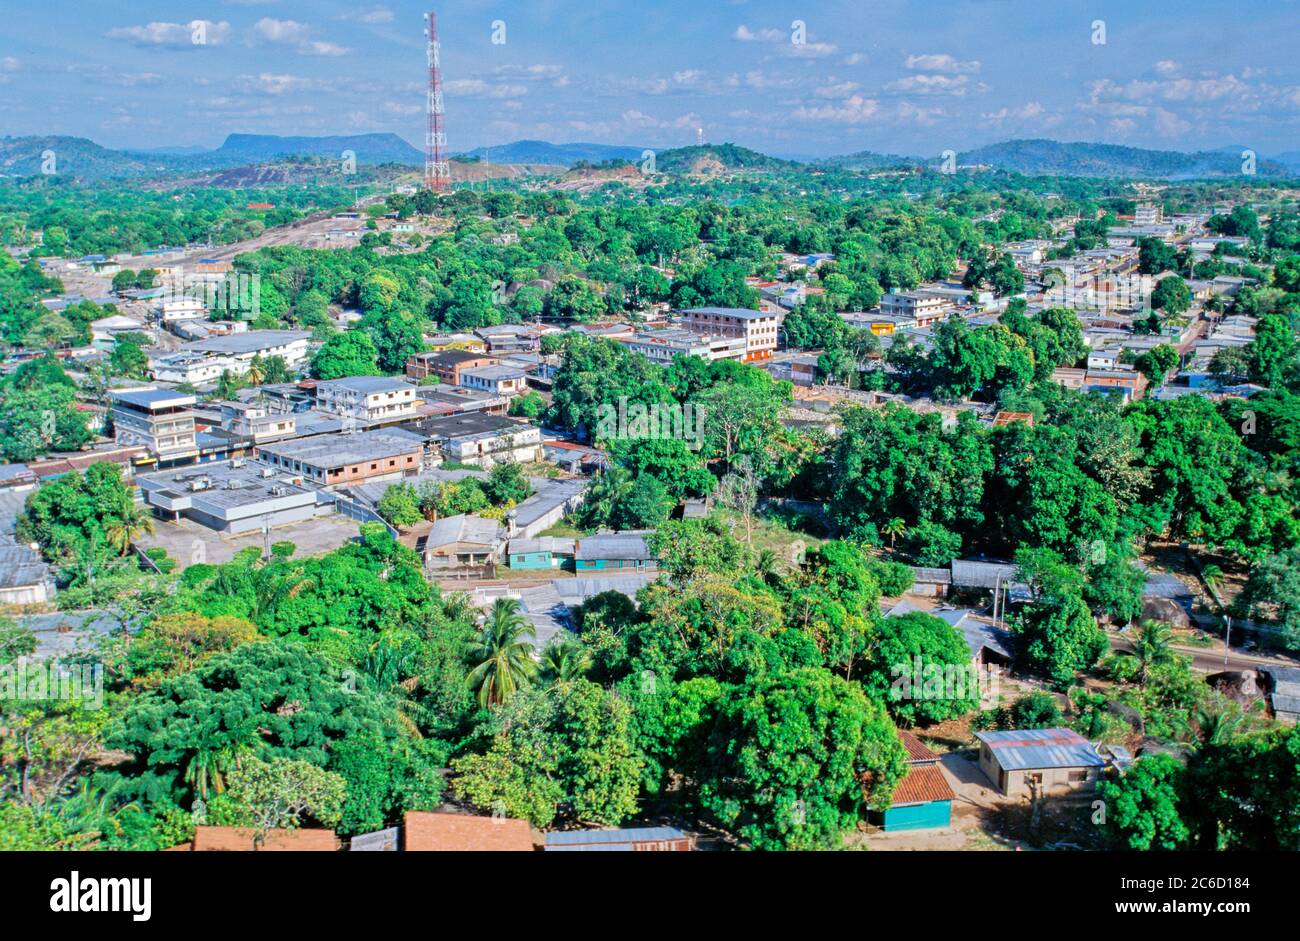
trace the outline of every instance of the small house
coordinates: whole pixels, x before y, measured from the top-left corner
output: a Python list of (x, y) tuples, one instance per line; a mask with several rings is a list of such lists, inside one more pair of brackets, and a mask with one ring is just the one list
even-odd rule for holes
[(513, 569), (538, 569), (573, 568), (575, 540), (552, 537), (540, 537), (531, 539), (512, 539), (509, 544), (508, 552), (509, 566)]
[(575, 570), (579, 572), (618, 570), (653, 571), (657, 569), (657, 560), (648, 547), (645, 537), (646, 533), (630, 531), (593, 536), (578, 540), (575, 546)]
[(898, 735), (908, 753), (908, 770), (894, 789), (890, 806), (887, 810), (873, 812), (874, 821), (887, 832), (907, 830), (942, 828), (950, 825), (952, 802), (955, 796), (940, 766), (940, 756), (927, 747), (917, 736), (907, 730), (898, 730)]
[(981, 771), (1007, 796), (1021, 796), (1094, 788), (1100, 771), (1107, 763), (1088, 741), (1072, 730), (1065, 728), (983, 732), (975, 734), (980, 743), (979, 762)]

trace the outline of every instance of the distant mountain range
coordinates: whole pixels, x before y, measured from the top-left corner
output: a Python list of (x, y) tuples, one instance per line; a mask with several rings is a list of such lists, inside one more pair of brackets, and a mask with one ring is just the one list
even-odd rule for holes
[[(1238, 176), (1242, 173), (1242, 148), (1235, 147), (1191, 153), (1152, 150), (1109, 144), (1072, 142), (1066, 143), (1044, 139), (1030, 139), (1003, 142), (960, 153), (956, 157), (959, 165), (986, 165), (1030, 175), (1180, 179)], [(1288, 176), (1292, 172), (1282, 163), (1260, 156), (1256, 160), (1256, 174), (1268, 177)]]
[[(84, 138), (64, 136), (0, 137), (0, 176), (29, 176), (41, 173), (48, 154), (54, 155), (56, 173), (88, 181), (117, 178), (140, 178), (219, 171), (300, 157), (337, 160), (350, 151), (359, 164), (422, 166), (424, 154), (399, 135), (386, 133), (347, 136), (297, 137), (231, 133), (219, 148), (209, 150), (166, 146), (150, 150), (111, 150)], [(1191, 153), (1153, 150), (1107, 144), (1034, 139), (1005, 141), (957, 154), (960, 166), (985, 166), (1030, 175), (1148, 178), (1177, 180), (1241, 175), (1241, 147)], [(896, 167), (937, 168), (938, 157), (897, 156), (869, 151), (802, 162), (782, 159), (730, 143), (664, 149), (655, 153), (656, 169), (669, 173), (707, 173), (742, 170), (796, 171), (803, 166), (837, 167), (850, 170), (875, 170)], [(556, 144), (537, 140), (522, 140), (489, 148), (477, 148), (456, 156), (488, 160), (492, 163), (572, 166), (580, 162), (598, 164), (613, 160), (641, 161), (642, 147), (585, 143)], [(1255, 171), (1262, 177), (1300, 176), (1300, 151), (1258, 158)]]
[(597, 164), (613, 160), (640, 161), (644, 148), (639, 147), (586, 143), (555, 144), (538, 140), (521, 140), (498, 146), (477, 148), (457, 155), (485, 160), (495, 163), (524, 164), (541, 164), (571, 166), (581, 161)]

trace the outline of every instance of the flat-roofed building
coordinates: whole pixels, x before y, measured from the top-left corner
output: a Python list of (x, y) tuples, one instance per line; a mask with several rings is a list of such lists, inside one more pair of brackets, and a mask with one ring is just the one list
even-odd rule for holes
[(406, 426), (425, 436), (440, 449), (444, 460), (477, 466), (487, 467), (504, 462), (524, 463), (543, 460), (542, 433), (537, 426), (503, 416), (481, 413), (467, 413), (426, 419)]
[(494, 365), (498, 362), (497, 358), (480, 353), (462, 349), (447, 349), (447, 350), (418, 353), (410, 357), (405, 366), (405, 372), (408, 377), (419, 380), (432, 376), (437, 378), (442, 382), (455, 386), (460, 385), (460, 377), (462, 369)]
[(306, 359), (311, 332), (284, 330), (249, 330), (247, 331), (215, 336), (185, 344), (182, 348), (185, 352), (197, 353), (207, 357), (218, 357), (230, 360), (229, 370), (233, 373), (240, 376), (247, 372), (254, 358), (280, 357), (291, 370)]
[(490, 365), (473, 368), (462, 369), (459, 374), (459, 385), (463, 387), (509, 397), (524, 392), (527, 388), (527, 375), (522, 369), (501, 365)]
[(257, 446), (255, 452), (258, 460), (274, 468), (301, 475), (307, 480), (325, 486), (344, 485), (359, 481), (418, 472), (422, 468), (424, 457), (424, 442), (420, 435), (394, 428), (353, 433), (327, 434)]
[(196, 432), (193, 408), (197, 401), (194, 396), (152, 387), (110, 392), (115, 439), (118, 444), (130, 446), (144, 446), (160, 463), (188, 459), (197, 456)]
[(745, 340), (744, 362), (753, 362), (769, 359), (778, 346), (778, 334), (782, 318), (780, 313), (772, 311), (761, 311), (738, 308), (704, 307), (681, 311), (681, 324), (686, 330), (706, 336), (737, 337)]
[(239, 402), (221, 402), (220, 407), (221, 427), (233, 435), (258, 443), (294, 436), (297, 430), (297, 422), (294, 414), (275, 412), (264, 402), (254, 400)]
[(944, 296), (917, 291), (885, 294), (881, 299), (880, 310), (885, 316), (905, 318), (914, 322), (918, 328), (924, 328), (946, 317), (955, 305), (952, 299)]
[(744, 360), (747, 351), (746, 342), (743, 337), (705, 336), (686, 329), (669, 329), (640, 332), (619, 341), (633, 351), (660, 365), (669, 365), (676, 355), (696, 356), (711, 361), (726, 359)]
[(318, 382), (315, 389), (318, 408), (322, 411), (368, 424), (383, 423), (395, 423), (407, 420), (416, 415), (418, 402), (413, 385), (399, 378), (381, 377), (350, 377)]
[(171, 519), (188, 518), (220, 533), (235, 535), (306, 520), (330, 511), (331, 504), (320, 502), (316, 489), (305, 485), (302, 475), (283, 473), (263, 464), (237, 459), (189, 467), (182, 471), (168, 471), (136, 477), (147, 507)]

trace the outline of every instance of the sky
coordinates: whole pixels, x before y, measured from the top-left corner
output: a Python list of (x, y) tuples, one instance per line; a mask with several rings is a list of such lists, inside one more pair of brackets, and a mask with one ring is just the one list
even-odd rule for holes
[[(1251, 147), (1263, 155), (1300, 150), (1300, 1), (1230, 3), (1219, 0), (1037, 0), (829, 0), (793, 2), (758, 0), (459, 0), (438, 5), (448, 144), (452, 152), (528, 138), (665, 148), (695, 143), (698, 128), (709, 143), (733, 142), (783, 156), (819, 156), (862, 150), (927, 156), (1018, 137), (1045, 137), (1181, 150)], [(395, 131), (418, 146), (423, 139), (425, 74), (422, 3), (336, 0), (114, 0), (6, 0), (0, 47), (0, 135), (82, 135), (111, 148), (216, 147), (229, 132), (325, 136)]]

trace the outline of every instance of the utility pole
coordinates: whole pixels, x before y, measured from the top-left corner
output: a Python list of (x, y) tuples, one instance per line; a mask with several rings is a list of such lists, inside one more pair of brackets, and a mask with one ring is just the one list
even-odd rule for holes
[(1225, 668), (1229, 662), (1229, 656), (1230, 646), (1229, 648), (1230, 637), (1231, 617), (1225, 614), (1225, 643), (1224, 662)]

